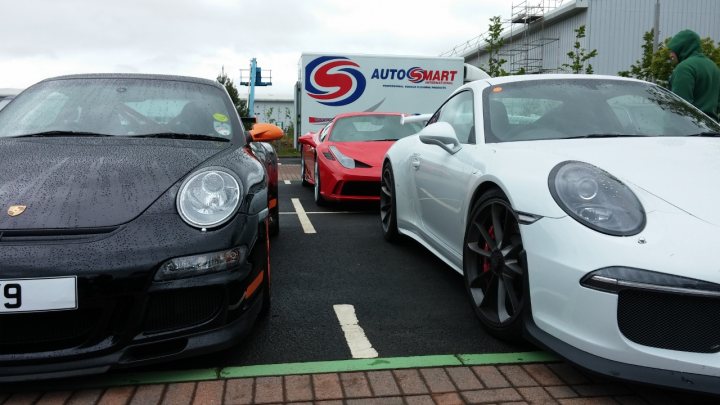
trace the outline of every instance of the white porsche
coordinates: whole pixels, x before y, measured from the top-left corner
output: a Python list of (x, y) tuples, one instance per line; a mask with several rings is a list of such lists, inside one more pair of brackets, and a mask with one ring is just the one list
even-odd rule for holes
[(416, 240), (464, 276), (468, 296), (482, 324), (493, 334), (504, 339), (527, 339), (553, 351), (584, 368), (614, 377), (696, 391), (720, 393), (720, 131), (720, 125), (680, 98), (658, 86), (637, 80), (595, 75), (531, 75), (488, 79), (468, 83), (453, 93), (417, 135), (398, 140), (386, 153), (381, 180), (381, 221), (384, 237), (392, 242), (404, 234)]

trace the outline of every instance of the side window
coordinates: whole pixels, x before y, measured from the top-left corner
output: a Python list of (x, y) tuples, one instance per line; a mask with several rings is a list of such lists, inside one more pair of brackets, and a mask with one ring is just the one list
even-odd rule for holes
[(332, 126), (332, 123), (330, 123), (322, 129), (319, 138), (320, 142), (324, 142), (324, 141), (329, 133)]
[(436, 113), (437, 121), (449, 123), (454, 129), (460, 143), (475, 143), (474, 113), (473, 102), (473, 93), (470, 91), (465, 91), (456, 95), (451, 99), (445, 103), (438, 113)]

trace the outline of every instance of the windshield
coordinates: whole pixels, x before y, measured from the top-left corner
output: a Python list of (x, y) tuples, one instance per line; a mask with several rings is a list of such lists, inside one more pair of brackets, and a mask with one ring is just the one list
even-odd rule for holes
[(2, 110), (12, 99), (11, 97), (8, 97), (0, 99), (0, 110)]
[(92, 134), (118, 136), (143, 136), (183, 134), (225, 139), (230, 139), (234, 133), (241, 133), (241, 126), (232, 106), (223, 91), (210, 85), (166, 79), (108, 78), (75, 78), (53, 80), (40, 83), (26, 90), (0, 113), (0, 137), (11, 137), (44, 134), (53, 135)]
[(419, 123), (410, 123), (402, 125), (400, 115), (361, 115), (338, 119), (333, 125), (330, 135), (330, 140), (334, 142), (348, 142), (375, 141), (396, 140), (419, 132), (423, 126)]
[(647, 83), (613, 80), (585, 79), (560, 79), (556, 80), (538, 80), (509, 83), (487, 88), (483, 95), (486, 143), (498, 142), (614, 136), (686, 136), (712, 132), (720, 132), (720, 125), (672, 93), (658, 86)]

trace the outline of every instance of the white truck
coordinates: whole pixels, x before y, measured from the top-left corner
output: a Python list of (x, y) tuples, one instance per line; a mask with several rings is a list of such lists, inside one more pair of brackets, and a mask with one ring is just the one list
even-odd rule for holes
[(434, 112), (448, 95), (465, 82), (489, 77), (484, 71), (464, 63), (461, 57), (427, 57), (356, 54), (302, 53), (299, 65), (299, 79), (295, 87), (295, 140), (305, 133), (317, 131), (337, 114), (348, 112), (398, 112), (412, 114)]

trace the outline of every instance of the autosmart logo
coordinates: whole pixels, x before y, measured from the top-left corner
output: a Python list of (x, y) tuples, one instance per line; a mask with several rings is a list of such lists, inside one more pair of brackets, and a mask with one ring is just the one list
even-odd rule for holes
[(345, 57), (335, 56), (323, 56), (313, 60), (306, 66), (305, 77), (305, 90), (310, 97), (327, 106), (341, 106), (349, 104), (357, 100), (364, 93), (366, 86), (366, 80), (360, 69), (358, 64)]
[(402, 81), (407, 80), (415, 84), (442, 84), (449, 85), (454, 83), (458, 70), (442, 70), (424, 69), (420, 67), (413, 67), (408, 69), (393, 69), (389, 68), (385, 69), (375, 69), (371, 75), (371, 79), (384, 80), (397, 80)]

